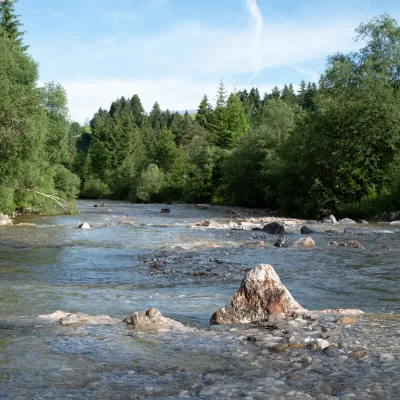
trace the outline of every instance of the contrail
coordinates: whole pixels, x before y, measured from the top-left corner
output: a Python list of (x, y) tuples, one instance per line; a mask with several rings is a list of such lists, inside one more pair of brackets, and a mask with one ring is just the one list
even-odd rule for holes
[(253, 42), (252, 52), (250, 61), (252, 68), (254, 71), (252, 78), (256, 77), (260, 73), (263, 68), (261, 42), (263, 30), (263, 17), (259, 8), (257, 4), (257, 0), (247, 0), (248, 7), (251, 14), (254, 19)]

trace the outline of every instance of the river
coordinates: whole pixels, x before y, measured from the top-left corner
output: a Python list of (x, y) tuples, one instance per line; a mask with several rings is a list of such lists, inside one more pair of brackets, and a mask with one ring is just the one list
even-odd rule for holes
[[(331, 308), (359, 308), (390, 325), (394, 343), (392, 352), (399, 349), (400, 279), (400, 234), (377, 234), (356, 238), (365, 246), (365, 250), (328, 246), (333, 237), (328, 234), (312, 235), (317, 245), (310, 249), (272, 247), (275, 237), (261, 232), (241, 231), (189, 230), (188, 224), (207, 219), (227, 218), (225, 211), (185, 205), (136, 205), (118, 202), (107, 202), (107, 207), (93, 207), (95, 201), (78, 201), (81, 215), (52, 217), (32, 216), (19, 217), (16, 223), (35, 224), (0, 228), (0, 399), (95, 399), (232, 398), (318, 398), (314, 389), (282, 389), (287, 383), (282, 377), (282, 367), (265, 357), (254, 358), (254, 354), (243, 346), (236, 334), (208, 329), (209, 318), (213, 312), (228, 302), (248, 269), (263, 263), (272, 264), (283, 282), (302, 306), (311, 310)], [(137, 334), (125, 326), (85, 326), (67, 327), (39, 323), (37, 316), (59, 310), (109, 315), (122, 320), (134, 311), (157, 307), (164, 315), (199, 329), (195, 334)], [(339, 398), (356, 393), (367, 393), (365, 398), (395, 398), (394, 389), (379, 389), (373, 397), (367, 397), (372, 391), (348, 392), (341, 387), (319, 398)], [(271, 396), (246, 386), (250, 376), (259, 380), (267, 375), (276, 383), (264, 386)], [(365, 365), (351, 371), (346, 386), (357, 381), (357, 371), (362, 377)], [(387, 369), (387, 379), (400, 379), (399, 368)], [(91, 230), (78, 230), (78, 224), (84, 221), (93, 225)], [(392, 251), (378, 251), (381, 244), (388, 244)], [(161, 207), (170, 207), (171, 214), (160, 214)], [(251, 246), (261, 240), (266, 241), (263, 247)], [(300, 397), (289, 397), (288, 393), (298, 391)], [(382, 340), (377, 332), (371, 343)], [(134, 221), (134, 225), (117, 223), (121, 221)], [(214, 387), (214, 391), (207, 392), (204, 387)], [(385, 380), (377, 371), (382, 385)], [(291, 241), (301, 236), (292, 235)]]

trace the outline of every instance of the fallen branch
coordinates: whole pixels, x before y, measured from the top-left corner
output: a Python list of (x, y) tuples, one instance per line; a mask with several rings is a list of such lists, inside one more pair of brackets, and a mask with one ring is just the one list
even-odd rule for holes
[(64, 201), (62, 202), (66, 203), (66, 201), (58, 197), (40, 192), (36, 190), (28, 189), (24, 189), (25, 191), (30, 192), (41, 195), (50, 199), (54, 201), (62, 207), (64, 211), (67, 211), (67, 205), (64, 204), (60, 201)]

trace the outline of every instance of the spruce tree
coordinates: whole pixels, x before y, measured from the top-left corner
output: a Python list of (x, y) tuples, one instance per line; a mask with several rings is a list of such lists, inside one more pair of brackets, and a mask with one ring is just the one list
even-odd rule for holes
[(213, 113), (212, 121), (210, 124), (210, 128), (213, 138), (214, 142), (218, 145), (223, 147), (228, 144), (228, 130), (226, 106), (227, 105), (226, 98), (226, 89), (222, 80), (218, 89), (216, 102), (216, 106)]
[(212, 121), (212, 114), (213, 112), (212, 107), (208, 100), (208, 97), (205, 95), (202, 100), (197, 111), (196, 117), (195, 119), (198, 124), (204, 128), (208, 130), (209, 130), (211, 121)]
[(19, 0), (2, 0), (0, 3), (0, 36), (6, 37), (10, 39), (18, 45), (22, 51), (26, 51), (29, 46), (24, 46), (22, 42), (22, 38), (25, 32), (20, 31), (20, 27), (24, 25), (18, 20), (19, 16), (15, 14), (15, 3)]

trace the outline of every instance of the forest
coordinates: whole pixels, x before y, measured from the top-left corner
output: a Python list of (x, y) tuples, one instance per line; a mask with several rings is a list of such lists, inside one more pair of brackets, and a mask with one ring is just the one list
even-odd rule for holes
[(194, 114), (163, 110), (157, 102), (147, 114), (138, 95), (116, 99), (108, 109), (99, 109), (86, 125), (68, 120), (67, 94), (60, 84), (54, 82), (38, 87), (38, 68), (24, 42), (19, 19), (14, 10), (14, 0), (4, 0), (0, 6), (0, 183), (0, 212), (11, 213), (17, 210), (37, 210), (50, 213), (62, 204), (68, 204), (68, 212), (74, 212), (74, 198), (124, 199), (134, 202), (179, 202), (224, 204), (265, 208), (277, 211), (283, 215), (322, 217), (331, 213), (353, 217), (370, 216), (381, 211), (400, 208), (400, 28), (396, 20), (387, 15), (379, 16), (356, 27), (356, 36), (362, 47), (348, 54), (337, 53), (328, 57), (325, 70), (318, 82), (302, 82), (298, 85), (288, 84), (264, 94), (256, 88), (229, 93), (221, 80), (215, 101), (204, 96)]

